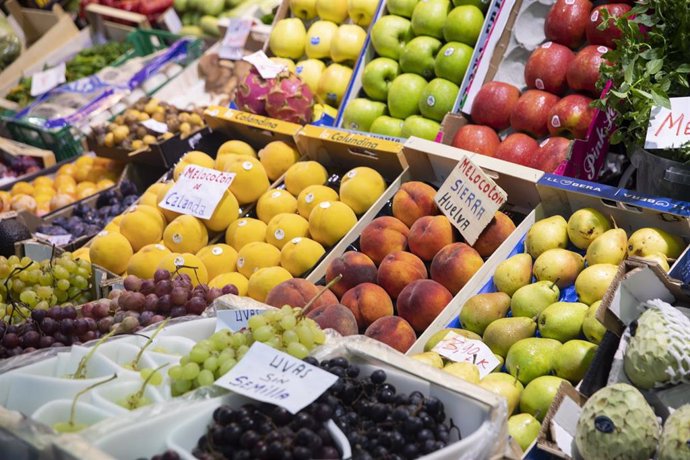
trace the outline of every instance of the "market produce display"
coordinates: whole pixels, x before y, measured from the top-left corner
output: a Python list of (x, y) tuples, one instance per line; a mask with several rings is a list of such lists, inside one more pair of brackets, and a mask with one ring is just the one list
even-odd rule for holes
[(218, 37), (220, 34), (218, 22), (221, 18), (256, 18), (265, 24), (270, 24), (273, 19), (273, 10), (280, 2), (276, 0), (176, 0), (173, 3), (175, 10), (180, 16), (181, 21), (184, 26), (180, 32), (184, 35), (190, 35)]

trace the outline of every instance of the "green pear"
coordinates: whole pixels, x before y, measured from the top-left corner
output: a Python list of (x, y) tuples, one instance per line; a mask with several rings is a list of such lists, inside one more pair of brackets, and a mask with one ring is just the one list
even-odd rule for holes
[(659, 264), (663, 270), (667, 272), (670, 270), (670, 266), (668, 262), (667, 258), (664, 254), (660, 253), (653, 253), (646, 256), (642, 257), (642, 259)]
[(515, 292), (511, 298), (511, 309), (513, 317), (526, 317), (533, 318), (538, 316), (544, 308), (558, 301), (560, 294), (560, 290), (554, 281), (538, 281), (522, 287)]
[(441, 356), (435, 352), (430, 351), (426, 352), (420, 353), (410, 356), (411, 358), (419, 361), (429, 365), (436, 368), (443, 368), (444, 366), (443, 360)]
[(442, 369), (450, 374), (460, 378), (471, 383), (478, 384), (480, 380), (480, 375), (479, 370), (477, 366), (471, 363), (467, 362), (455, 362), (447, 364), (447, 365)]
[(580, 249), (587, 249), (590, 244), (599, 236), (611, 228), (610, 220), (596, 209), (590, 208), (583, 208), (572, 214), (567, 224), (567, 232), (570, 240), (574, 245)]
[(502, 372), (505, 360), (504, 356), (499, 355), (494, 353), (494, 355), (499, 362), (499, 364), (490, 372), (494, 373), (497, 373)]
[(538, 319), (538, 325), (541, 336), (557, 340), (562, 343), (579, 337), (581, 333), (584, 318), (589, 308), (587, 304), (576, 302), (556, 302), (543, 310)]
[(511, 347), (506, 356), (505, 365), (511, 375), (517, 378), (525, 385), (537, 377), (550, 374), (553, 368), (553, 361), (556, 353), (558, 352), (562, 345), (559, 341), (547, 338), (532, 337), (520, 340)]
[(532, 444), (537, 437), (541, 429), (541, 424), (532, 414), (522, 413), (510, 417), (508, 420), (508, 430), (509, 434), (518, 444), (523, 451), (526, 451), (528, 447)]
[(568, 243), (567, 222), (561, 215), (556, 215), (539, 221), (534, 224), (527, 233), (525, 243), (525, 249), (534, 259), (547, 250), (557, 248), (566, 248)]
[(455, 328), (445, 328), (435, 333), (429, 338), (424, 347), (424, 351), (431, 351), (440, 341), (444, 339), (448, 332), (454, 332), (465, 337), (469, 339), (476, 340), (481, 340), (481, 336), (475, 333), (465, 329)]
[(544, 280), (554, 282), (561, 289), (572, 285), (584, 267), (584, 259), (581, 255), (574, 252), (559, 248), (547, 250), (538, 257), (534, 263), (533, 271), (536, 278), (540, 281)]
[(510, 298), (506, 293), (500, 292), (477, 294), (466, 301), (459, 315), (459, 319), (463, 328), (475, 333), (481, 335), (489, 324), (495, 320), (505, 316), (510, 306)]
[(569, 381), (575, 385), (582, 380), (596, 354), (598, 347), (596, 344), (583, 340), (571, 340), (564, 343), (555, 358), (554, 363), (554, 367), (555, 375)]
[(491, 373), (484, 377), (479, 383), (480, 386), (494, 393), (502, 396), (506, 399), (508, 408), (508, 415), (512, 414), (519, 404), (520, 396), (524, 388), (520, 381), (508, 374), (504, 373)]
[(606, 330), (605, 326), (596, 318), (597, 311), (602, 301), (595, 301), (589, 308), (585, 316), (582, 329), (585, 336), (589, 341), (595, 344), (599, 344), (602, 340)]
[(580, 301), (590, 305), (596, 301), (602, 299), (618, 272), (618, 266), (610, 264), (597, 264), (588, 267), (579, 274), (575, 282), (575, 288)]
[(518, 254), (500, 263), (496, 268), (493, 279), (495, 285), (498, 290), (512, 296), (516, 290), (530, 283), (532, 274), (532, 257), (528, 254)]
[(674, 259), (679, 257), (685, 247), (683, 240), (677, 236), (672, 235), (661, 229), (648, 227), (637, 230), (632, 234), (628, 240), (628, 255), (644, 257), (654, 253), (662, 253), (668, 258)]
[(586, 253), (585, 259), (589, 265), (593, 265), (603, 263), (618, 265), (624, 260), (627, 254), (627, 235), (624, 229), (611, 229), (596, 238), (589, 246)]
[(547, 375), (536, 378), (527, 385), (521, 395), (520, 402), (520, 410), (524, 413), (528, 413), (534, 416), (537, 420), (542, 421), (546, 415), (562, 383), (571, 384), (564, 379), (554, 376)]
[(513, 344), (519, 340), (534, 336), (536, 329), (536, 323), (532, 318), (520, 317), (508, 317), (498, 319), (489, 324), (485, 330), (483, 336), (483, 341), (492, 351), (495, 354), (505, 357), (508, 351)]

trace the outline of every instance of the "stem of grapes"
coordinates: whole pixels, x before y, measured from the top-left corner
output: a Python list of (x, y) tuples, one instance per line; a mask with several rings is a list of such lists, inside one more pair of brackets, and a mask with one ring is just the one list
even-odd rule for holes
[(170, 318), (165, 318), (167, 319), (163, 320), (146, 342), (140, 349), (135, 358), (131, 363), (132, 369), (136, 370), (139, 362), (144, 352), (152, 343), (155, 338), (158, 334), (165, 326), (168, 322)]
[(325, 286), (305, 305), (300, 314), (302, 316), (306, 315), (311, 307), (318, 298), (325, 292), (342, 279), (342, 274), (339, 274)]
[(74, 426), (75, 422), (74, 420), (76, 415), (76, 405), (79, 397), (80, 397), (87, 392), (101, 385), (109, 382), (117, 378), (117, 374), (113, 374), (112, 376), (104, 380), (95, 383), (79, 391), (75, 396), (72, 402), (70, 412), (70, 416), (68, 422), (69, 426)]
[(81, 359), (77, 368), (73, 376), (73, 379), (82, 379), (86, 378), (86, 366), (98, 347), (103, 343), (110, 337), (114, 335), (115, 329), (107, 334), (101, 337), (98, 341), (85, 356)]

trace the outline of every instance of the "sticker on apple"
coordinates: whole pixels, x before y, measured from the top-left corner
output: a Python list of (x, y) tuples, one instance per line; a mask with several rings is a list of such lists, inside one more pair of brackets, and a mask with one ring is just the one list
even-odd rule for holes
[(450, 47), (446, 49), (444, 53), (444, 56), (448, 57), (454, 54), (456, 48)]
[(607, 47), (603, 46), (599, 46), (598, 48), (597, 46), (597, 51), (600, 53), (604, 54), (610, 50)]
[(540, 90), (544, 90), (544, 86), (545, 87), (542, 79), (538, 78), (536, 78), (535, 81), (535, 86)]
[(599, 16), (599, 11), (597, 10), (595, 10), (592, 14), (590, 18), (591, 22), (596, 22)]
[(558, 115), (554, 115), (551, 119), (551, 123), (553, 127), (558, 128), (561, 126), (561, 123), (559, 118)]
[(433, 107), (435, 104), (435, 99), (433, 95), (429, 95), (426, 101), (426, 102), (429, 107)]
[(552, 46), (552, 42), (550, 41), (545, 43), (540, 47), (543, 48), (547, 49), (550, 48)]

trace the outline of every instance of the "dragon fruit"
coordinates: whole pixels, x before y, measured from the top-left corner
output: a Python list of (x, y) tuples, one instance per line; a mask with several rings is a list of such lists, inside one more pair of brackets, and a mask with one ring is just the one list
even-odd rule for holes
[(235, 102), (239, 109), (243, 111), (253, 113), (259, 115), (266, 115), (266, 100), (274, 79), (264, 79), (259, 73), (253, 65), (250, 70), (239, 85), (236, 93)]
[(308, 85), (301, 80), (298, 76), (292, 73), (284, 72), (276, 77), (267, 95), (265, 108), (269, 116), (286, 121), (301, 124), (311, 123), (312, 119), (314, 102), (314, 96)]

